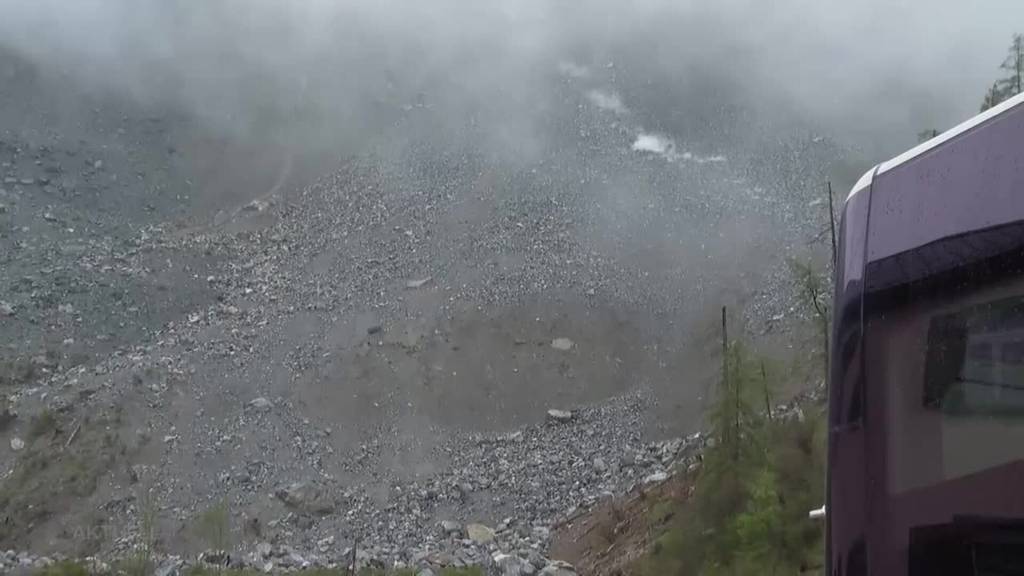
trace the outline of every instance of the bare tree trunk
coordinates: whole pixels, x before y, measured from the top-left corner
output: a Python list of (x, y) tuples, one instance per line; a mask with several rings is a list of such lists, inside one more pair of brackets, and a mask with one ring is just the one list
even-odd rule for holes
[(350, 556), (350, 563), (349, 565), (348, 576), (356, 576), (357, 572), (357, 550), (359, 542), (356, 539), (353, 543), (352, 550)]
[(773, 417), (770, 398), (770, 395), (768, 387), (768, 382), (764, 361), (761, 362), (761, 368), (766, 414), (769, 422), (773, 421)]
[(721, 312), (722, 336), (722, 379), (724, 388), (728, 390), (728, 348), (727, 325), (726, 315), (727, 313), (727, 307), (723, 305)]
[(1016, 76), (1017, 92), (1018, 94), (1022, 92), (1022, 67), (1024, 67), (1024, 45), (1024, 37), (1018, 34), (1015, 37), (1014, 45), (1015, 43), (1016, 61)]
[(735, 397), (735, 404), (734, 408), (735, 412), (734, 417), (734, 460), (739, 461), (740, 433), (740, 388), (741, 378), (735, 378), (733, 382)]
[[(730, 382), (729, 365), (729, 345), (727, 327), (727, 307), (723, 305), (721, 318), (722, 326), (722, 379), (723, 383), (722, 392), (724, 394), (734, 393), (735, 404), (734, 408), (732, 437), (730, 439), (733, 446), (733, 455), (734, 461), (738, 461), (739, 455), (739, 437), (740, 421), (739, 423), (740, 412), (739, 381)], [(724, 395), (723, 400), (727, 401), (728, 397)]]

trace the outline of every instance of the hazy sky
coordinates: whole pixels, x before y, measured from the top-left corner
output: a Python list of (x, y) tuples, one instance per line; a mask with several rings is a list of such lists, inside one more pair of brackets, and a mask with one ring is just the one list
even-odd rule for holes
[[(560, 64), (608, 75), (616, 66), (634, 82), (652, 86), (665, 94), (665, 101), (649, 113), (701, 114), (709, 103), (697, 83), (727, 86), (735, 100), (749, 104), (764, 122), (797, 120), (821, 129), (846, 144), (892, 152), (913, 143), (916, 132), (929, 127), (947, 128), (975, 112), (987, 85), (996, 77), (1012, 32), (1024, 30), (1024, 1), (1003, 0), (969, 3), (956, 0), (899, 1), (741, 0), (596, 0), (585, 2), (562, 0), (348, 0), (0, 0), (0, 40), (50, 70), (74, 74), (93, 86), (187, 107), (231, 130), (244, 130), (283, 119), (300, 109), (311, 126), (346, 125), (350, 134), (379, 131), (390, 121), (380, 107), (427, 105), (457, 126), (469, 117), (511, 138), (529, 138), (551, 96), (546, 84)], [(617, 105), (633, 110), (627, 85)]]

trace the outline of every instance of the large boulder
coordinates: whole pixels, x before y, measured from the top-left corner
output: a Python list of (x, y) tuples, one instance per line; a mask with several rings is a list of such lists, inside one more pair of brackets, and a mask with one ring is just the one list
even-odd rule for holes
[(571, 339), (563, 337), (559, 337), (552, 340), (551, 347), (557, 350), (562, 351), (568, 351), (572, 349), (575, 344)]
[(478, 544), (487, 544), (495, 540), (495, 531), (492, 529), (482, 524), (467, 524), (465, 528), (467, 536), (469, 539)]
[(515, 555), (498, 553), (493, 556), (494, 563), (497, 568), (501, 576), (531, 576), (536, 573), (536, 569), (530, 562)]
[(571, 421), (573, 418), (573, 413), (570, 411), (558, 409), (551, 409), (547, 411), (548, 419), (554, 422), (562, 423)]
[(329, 496), (324, 488), (310, 482), (297, 482), (281, 488), (275, 492), (275, 496), (288, 506), (302, 512), (323, 516), (333, 513), (335, 509), (335, 503)]
[(539, 572), (540, 576), (576, 576), (577, 574), (572, 565), (563, 561), (553, 560)]
[(439, 526), (444, 536), (460, 536), (463, 531), (460, 523), (452, 520), (444, 520), (439, 523)]

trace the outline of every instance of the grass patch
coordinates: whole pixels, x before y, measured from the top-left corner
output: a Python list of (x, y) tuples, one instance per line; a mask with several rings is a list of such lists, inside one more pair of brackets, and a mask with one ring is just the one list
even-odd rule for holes
[(58, 424), (56, 416), (49, 409), (45, 409), (32, 418), (29, 431), (29, 439), (36, 439), (46, 435), (51, 434), (57, 430)]
[(16, 417), (14, 413), (11, 411), (9, 402), (6, 396), (0, 395), (0, 432), (5, 431), (14, 421)]
[(60, 424), (52, 414), (39, 425), (53, 431), (31, 439), (19, 458), (12, 473), (0, 486), (0, 516), (6, 520), (0, 523), (0, 540), (16, 546), (40, 523), (65, 510), (71, 500), (89, 496), (94, 492), (98, 478), (110, 468), (122, 449), (117, 436), (108, 430), (109, 425), (116, 423), (116, 415), (112, 418), (85, 419), (72, 446), (64, 450), (65, 438), (60, 433)]
[(221, 551), (230, 549), (230, 511), (226, 501), (219, 501), (203, 512), (196, 518), (195, 525), (196, 534), (201, 538), (209, 549)]
[(482, 568), (475, 566), (471, 567), (461, 568), (448, 567), (444, 568), (439, 572), (439, 576), (484, 576), (484, 572)]
[(149, 576), (154, 572), (155, 562), (153, 557), (156, 541), (157, 502), (151, 488), (141, 488), (137, 499), (139, 514), (139, 541), (133, 553), (121, 562), (118, 572), (127, 576)]
[[(410, 568), (395, 570), (386, 570), (378, 568), (367, 567), (359, 570), (358, 576), (414, 576), (419, 572), (415, 569)], [(461, 568), (447, 567), (435, 572), (439, 576), (485, 576), (482, 568), (474, 567)], [(348, 571), (343, 569), (320, 569), (324, 571), (302, 571), (303, 575), (311, 574), (314, 576), (348, 576)]]
[[(358, 576), (415, 576), (417, 571), (413, 569), (404, 569), (393, 571), (388, 571), (378, 568), (366, 567), (358, 571)], [(323, 576), (348, 576), (348, 570), (343, 570), (339, 572), (330, 572)]]
[(89, 570), (83, 565), (77, 562), (71, 561), (61, 561), (40, 570), (35, 571), (33, 576), (90, 576)]
[(27, 383), (34, 379), (38, 374), (36, 367), (29, 358), (17, 357), (15, 358), (6, 358), (0, 359), (0, 387), (11, 386), (16, 386)]
[(243, 569), (196, 567), (191, 567), (186, 572), (186, 576), (262, 576), (264, 573), (254, 569)]
[(663, 525), (674, 517), (677, 511), (677, 503), (669, 499), (665, 499), (658, 502), (651, 506), (647, 513), (648, 522), (653, 526)]

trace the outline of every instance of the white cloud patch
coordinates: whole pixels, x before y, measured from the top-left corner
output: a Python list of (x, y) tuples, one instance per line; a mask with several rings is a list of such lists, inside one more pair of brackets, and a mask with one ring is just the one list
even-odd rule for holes
[(679, 152), (676, 143), (670, 138), (663, 135), (651, 133), (640, 133), (631, 147), (632, 151), (655, 154), (671, 162), (690, 162), (698, 164), (723, 163), (727, 161), (726, 157), (722, 155), (703, 156), (687, 151)]
[(670, 159), (674, 159), (675, 153), (675, 143), (669, 138), (663, 135), (648, 133), (641, 133), (637, 137), (632, 146), (632, 150), (640, 152), (644, 152), (653, 153), (664, 156)]

